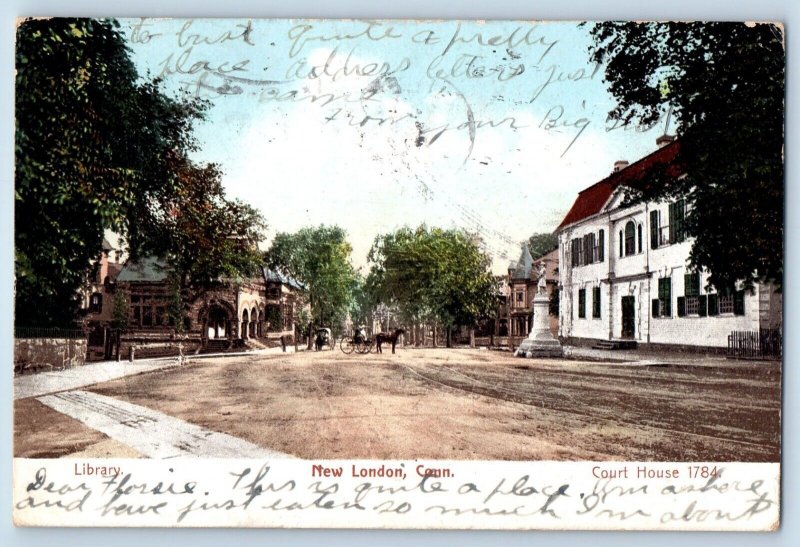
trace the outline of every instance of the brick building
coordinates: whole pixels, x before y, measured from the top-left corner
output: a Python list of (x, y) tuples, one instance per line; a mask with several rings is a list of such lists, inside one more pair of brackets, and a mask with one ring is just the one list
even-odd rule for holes
[[(516, 337), (526, 337), (530, 332), (533, 309), (533, 299), (537, 292), (538, 278), (537, 268), (533, 266), (544, 260), (546, 268), (545, 278), (549, 297), (557, 290), (558, 280), (559, 250), (557, 248), (538, 259), (533, 259), (527, 245), (523, 245), (519, 259), (508, 266), (508, 280), (509, 292), (507, 308), (508, 312), (508, 335)], [(558, 318), (551, 315), (549, 319), (551, 330), (555, 336), (558, 332)]]
[[(97, 358), (111, 358), (118, 351), (125, 356), (134, 346), (140, 355), (170, 353), (180, 340), (187, 351), (221, 351), (236, 347), (262, 348), (293, 340), (297, 316), (303, 303), (299, 296), (305, 288), (293, 279), (265, 268), (260, 269), (260, 275), (240, 280), (222, 280), (213, 287), (196, 293), (183, 293), (184, 317), (183, 333), (177, 337), (175, 325), (170, 323), (168, 311), (174, 290), (170, 286), (166, 269), (161, 261), (151, 256), (137, 261), (129, 261), (124, 265), (113, 283), (107, 285), (109, 294), (104, 295), (102, 309), (90, 308), (86, 319), (93, 333), (90, 337), (90, 354)], [(119, 340), (112, 332), (113, 294), (123, 294), (128, 314), (127, 327)]]

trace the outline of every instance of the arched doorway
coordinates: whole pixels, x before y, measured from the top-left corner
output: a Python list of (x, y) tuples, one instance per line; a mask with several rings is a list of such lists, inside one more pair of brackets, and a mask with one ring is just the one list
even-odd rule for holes
[(213, 305), (209, 308), (207, 320), (207, 339), (224, 339), (228, 338), (229, 332), (229, 319), (227, 311), (219, 305)]
[(249, 338), (257, 338), (257, 329), (258, 313), (255, 307), (251, 309), (250, 315), (249, 334)]
[(242, 314), (241, 329), (241, 335), (242, 339), (247, 339), (249, 332), (249, 313), (247, 309), (245, 309)]
[(232, 304), (224, 300), (214, 299), (204, 303), (197, 314), (197, 329), (200, 335), (202, 347), (206, 349), (210, 348), (217, 351), (222, 351), (230, 347), (235, 336), (238, 323), (235, 309)]

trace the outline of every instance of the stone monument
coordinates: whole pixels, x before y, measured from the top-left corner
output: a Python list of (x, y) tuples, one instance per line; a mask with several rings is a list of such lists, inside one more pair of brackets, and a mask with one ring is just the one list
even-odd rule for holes
[(544, 261), (540, 261), (538, 267), (538, 275), (537, 292), (533, 300), (533, 314), (532, 327), (528, 336), (520, 345), (515, 354), (519, 357), (563, 357), (563, 350), (558, 339), (552, 335), (549, 326), (549, 299), (546, 287), (546, 267)]

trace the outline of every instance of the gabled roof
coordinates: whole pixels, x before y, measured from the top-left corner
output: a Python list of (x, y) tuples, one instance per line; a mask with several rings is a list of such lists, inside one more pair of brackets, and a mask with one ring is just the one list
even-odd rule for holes
[(680, 149), (680, 144), (677, 140), (672, 143), (661, 148), (623, 169), (610, 175), (604, 179), (581, 191), (569, 211), (556, 230), (556, 233), (563, 228), (598, 213), (619, 186), (627, 186), (633, 188), (640, 187), (647, 182), (647, 176), (656, 166), (667, 166), (668, 175), (678, 177), (681, 173), (680, 167), (674, 163)]
[(305, 285), (291, 277), (281, 274), (281, 273), (265, 267), (262, 267), (264, 278), (266, 282), (280, 283), (296, 289), (302, 290), (306, 289)]
[(161, 260), (152, 256), (144, 257), (137, 261), (128, 260), (125, 264), (117, 277), (117, 281), (122, 282), (160, 282), (167, 278), (167, 269), (165, 263)]
[(523, 245), (520, 257), (517, 262), (512, 275), (512, 279), (530, 279), (533, 261), (531, 254), (527, 245)]

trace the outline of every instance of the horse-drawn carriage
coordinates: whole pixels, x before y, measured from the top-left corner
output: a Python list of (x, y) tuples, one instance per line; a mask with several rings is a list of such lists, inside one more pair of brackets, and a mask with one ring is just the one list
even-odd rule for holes
[(354, 352), (364, 354), (369, 353), (373, 348), (376, 341), (368, 336), (365, 327), (358, 327), (352, 336), (343, 336), (343, 337), (340, 343), (340, 348), (344, 354), (350, 354)]
[(368, 336), (364, 327), (358, 327), (352, 337), (344, 336), (340, 343), (341, 350), (346, 354), (350, 354), (354, 352), (365, 354), (370, 353), (375, 347), (377, 353), (382, 353), (382, 343), (390, 343), (392, 346), (392, 353), (395, 353), (395, 348), (398, 338), (404, 333), (404, 329), (397, 329), (391, 333), (379, 333), (373, 338)]
[(335, 339), (330, 328), (318, 328), (316, 331), (314, 341), (314, 347), (316, 351), (329, 350), (333, 350), (335, 347)]

